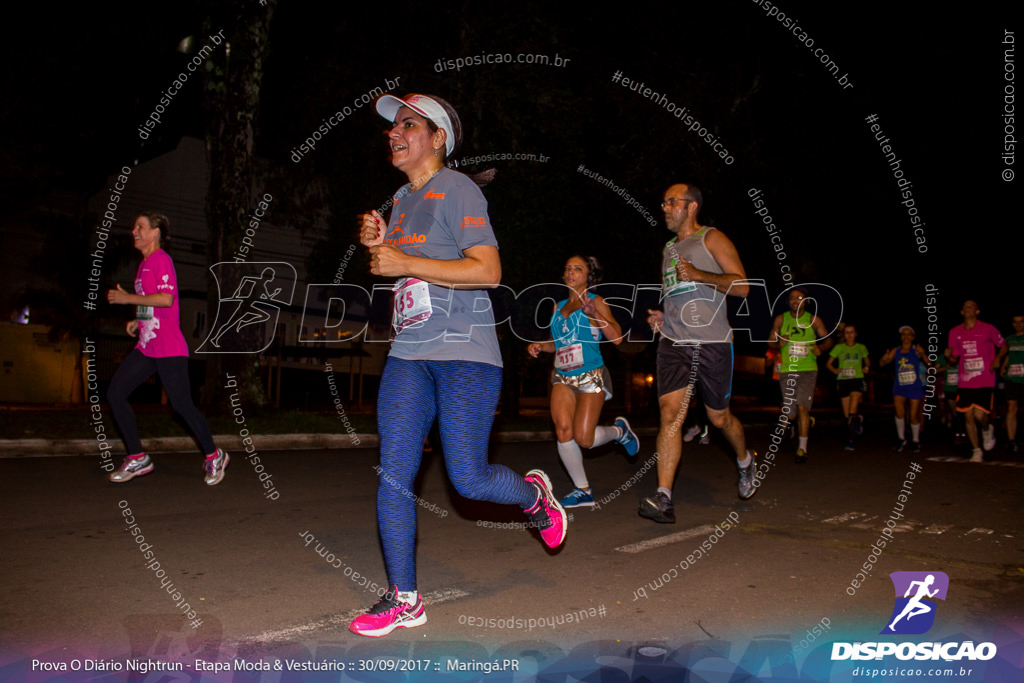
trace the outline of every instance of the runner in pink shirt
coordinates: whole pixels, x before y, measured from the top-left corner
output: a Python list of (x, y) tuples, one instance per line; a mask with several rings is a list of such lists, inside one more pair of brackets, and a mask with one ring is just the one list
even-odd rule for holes
[(950, 332), (948, 348), (945, 353), (950, 361), (958, 364), (959, 383), (957, 397), (957, 411), (963, 413), (968, 437), (972, 446), (971, 462), (983, 462), (982, 449), (979, 445), (979, 427), (982, 434), (984, 450), (989, 451), (995, 447), (994, 427), (988, 423), (992, 408), (995, 383), (995, 368), (999, 366), (1006, 351), (1005, 340), (995, 327), (978, 319), (979, 309), (976, 301), (966, 300), (961, 311), (964, 321)]
[(150, 457), (143, 451), (135, 417), (128, 400), (133, 391), (153, 374), (158, 373), (171, 405), (186, 422), (207, 455), (204, 465), (206, 485), (216, 485), (222, 480), (229, 461), (228, 454), (215, 446), (207, 422), (192, 402), (188, 371), (188, 348), (180, 328), (178, 290), (173, 261), (160, 245), (166, 241), (169, 222), (166, 216), (153, 212), (144, 212), (136, 218), (132, 232), (134, 245), (144, 256), (135, 279), (135, 294), (130, 294), (119, 286), (107, 292), (108, 303), (135, 305), (137, 317), (126, 324), (127, 333), (140, 337), (137, 346), (125, 359), (113, 376), (108, 391), (108, 400), (129, 452), (121, 466), (109, 475), (110, 482), (122, 483), (153, 471), (154, 467)]

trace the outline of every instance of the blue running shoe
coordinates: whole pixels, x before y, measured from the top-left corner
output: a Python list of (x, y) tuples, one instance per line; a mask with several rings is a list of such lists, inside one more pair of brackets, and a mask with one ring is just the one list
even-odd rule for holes
[(583, 489), (577, 488), (560, 501), (560, 505), (564, 508), (587, 507), (593, 507), (595, 504), (592, 493), (584, 491)]
[(622, 431), (622, 435), (616, 440), (619, 444), (623, 445), (628, 455), (634, 456), (638, 453), (639, 447), (639, 442), (637, 437), (631, 428), (626, 418), (620, 416), (616, 418), (614, 424)]

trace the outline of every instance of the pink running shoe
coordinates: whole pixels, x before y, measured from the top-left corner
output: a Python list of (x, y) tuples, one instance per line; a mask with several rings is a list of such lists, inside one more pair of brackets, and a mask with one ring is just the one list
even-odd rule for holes
[(538, 469), (530, 470), (523, 479), (532, 484), (538, 489), (539, 495), (537, 502), (530, 508), (524, 511), (530, 519), (531, 524), (537, 528), (545, 544), (550, 548), (557, 548), (565, 539), (567, 527), (567, 516), (562, 506), (553, 495), (552, 486), (548, 477), (544, 472)]
[(376, 604), (366, 613), (355, 618), (349, 626), (349, 630), (356, 634), (369, 637), (381, 637), (387, 635), (397, 628), (410, 628), (420, 626), (426, 623), (427, 619), (422, 601), (418, 596), (415, 605), (397, 599), (397, 586), (392, 586)]

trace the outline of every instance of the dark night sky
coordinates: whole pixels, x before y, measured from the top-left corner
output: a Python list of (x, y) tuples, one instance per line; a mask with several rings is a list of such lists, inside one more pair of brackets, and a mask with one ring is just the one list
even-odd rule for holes
[[(979, 299), (984, 318), (1006, 329), (1019, 292), (1007, 285), (1021, 245), (1010, 210), (1016, 183), (1002, 181), (1003, 28), (1013, 29), (993, 3), (978, 3), (954, 14), (924, 2), (875, 5), (784, 3), (783, 10), (798, 21), (855, 86), (844, 90), (798, 39), (753, 0), (732, 0), (707, 6), (632, 2), (611, 13), (586, 5), (541, 9), (539, 4), (390, 4), (326, 10), (311, 3), (281, 3), (273, 17), (257, 149), (281, 175), (295, 167), (288, 154), (325, 118), (386, 79), (400, 78), (399, 92), (434, 92), (456, 104), (467, 130), (466, 143), (458, 156), (513, 152), (545, 154), (549, 162), (495, 162), (499, 178), (486, 190), (505, 261), (505, 282), (516, 289), (558, 275), (566, 254), (591, 251), (605, 261), (610, 282), (656, 282), (659, 247), (668, 238), (657, 204), (666, 185), (688, 177), (705, 188), (704, 221), (721, 227), (736, 243), (750, 276), (764, 278), (773, 295), (783, 289), (771, 243), (746, 193), (761, 188), (798, 280), (827, 282), (842, 293), (846, 318), (862, 322), (869, 348), (894, 343), (899, 323), (923, 327), (924, 284), (939, 286), (943, 330), (956, 324), (962, 298)], [(199, 79), (176, 97), (157, 135), (140, 150), (135, 132), (186, 58), (174, 49), (181, 38), (198, 31), (199, 18), (176, 3), (144, 3), (122, 11), (82, 5), (29, 22), (6, 38), (0, 136), (3, 159), (0, 217), (8, 221), (56, 189), (95, 192), (113, 168), (172, 149), (182, 133), (201, 134)], [(368, 106), (342, 121), (302, 164), (328, 179), (336, 228), (347, 241), (354, 214), (378, 205), (404, 181), (387, 165), (380, 134), (384, 124)], [(728, 167), (664, 108), (610, 80), (617, 70), (691, 109), (735, 155)], [(928, 253), (919, 254), (893, 178), (864, 118), (874, 113), (900, 159), (926, 227)], [(566, 67), (501, 64), (438, 71), (438, 59), (518, 52), (557, 55), (570, 61)], [(660, 219), (654, 228), (612, 191), (575, 171), (580, 164), (614, 180)]]

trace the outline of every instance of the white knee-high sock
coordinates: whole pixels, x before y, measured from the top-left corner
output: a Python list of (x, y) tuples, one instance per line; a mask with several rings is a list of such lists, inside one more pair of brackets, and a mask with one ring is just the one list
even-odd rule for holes
[(596, 426), (594, 433), (594, 440), (592, 448), (600, 446), (620, 438), (620, 428), (613, 426)]
[(570, 440), (569, 442), (557, 442), (557, 449), (561, 460), (576, 487), (582, 489), (588, 489), (589, 485), (583, 464), (582, 454), (579, 446), (574, 440)]

